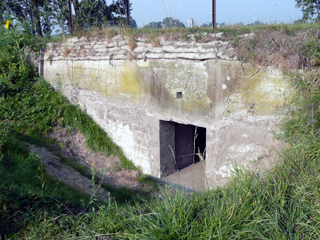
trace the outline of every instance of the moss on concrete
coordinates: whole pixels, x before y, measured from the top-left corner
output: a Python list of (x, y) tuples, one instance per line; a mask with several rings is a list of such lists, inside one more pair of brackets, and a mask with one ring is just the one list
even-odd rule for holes
[(247, 109), (248, 113), (262, 115), (260, 114), (268, 115), (275, 114), (285, 103), (286, 95), (285, 90), (288, 89), (288, 84), (283, 75), (276, 71), (271, 72), (267, 69), (263, 70), (255, 68), (249, 68), (242, 76), (235, 89), (229, 97), (226, 108), (228, 113), (230, 113), (241, 110), (241, 108)]
[(123, 72), (121, 73), (121, 77), (117, 80), (120, 82), (119, 89), (119, 93), (130, 95), (134, 100), (140, 99), (144, 91), (143, 87), (141, 85), (141, 81), (142, 75), (140, 78), (136, 70), (135, 69), (137, 66), (133, 64), (125, 64)]

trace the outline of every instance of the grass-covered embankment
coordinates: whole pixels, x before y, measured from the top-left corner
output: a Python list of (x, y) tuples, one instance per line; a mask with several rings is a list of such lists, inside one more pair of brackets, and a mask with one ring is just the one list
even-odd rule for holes
[[(301, 47), (308, 50), (304, 57), (308, 59), (310, 69), (301, 73), (289, 74), (295, 94), (281, 127), (282, 133), (278, 136), (287, 142), (287, 147), (280, 152), (277, 166), (263, 176), (239, 170), (234, 176), (234, 180), (226, 187), (201, 194), (197, 193), (187, 194), (179, 192), (171, 193), (164, 191), (158, 197), (120, 204), (114, 200), (104, 203), (89, 204), (89, 199), (64, 185), (55, 183), (46, 176), (37, 157), (25, 147), (21, 139), (32, 138), (50, 131), (56, 124), (73, 127), (78, 127), (83, 121), (88, 128), (87, 118), (81, 111), (67, 104), (62, 96), (53, 91), (45, 82), (38, 78), (32, 69), (27, 77), (23, 74), (21, 78), (8, 78), (14, 71), (10, 69), (12, 61), (1, 67), (1, 103), (0, 116), (1, 120), (0, 202), (0, 233), (10, 239), (25, 238), (36, 239), (195, 239), (320, 239), (320, 142), (319, 138), (320, 116), (320, 102), (318, 58), (318, 47), (316, 38), (307, 40)], [(94, 137), (98, 129), (92, 129), (92, 139), (99, 144), (102, 140)], [(21, 79), (21, 88), (15, 89), (19, 82), (15, 79)], [(8, 49), (3, 45), (0, 54)], [(6, 82), (10, 83), (11, 88), (7, 87)]]
[[(43, 47), (43, 43), (37, 39), (24, 32), (20, 32), (11, 25), (10, 29), (0, 28), (0, 232), (3, 236), (19, 230), (29, 221), (36, 218), (39, 213), (58, 215), (67, 211), (68, 213), (86, 210), (91, 200), (89, 197), (59, 182), (55, 182), (46, 175), (39, 157), (27, 148), (25, 142), (47, 146), (55, 140), (43, 137), (58, 125), (70, 129), (76, 129), (83, 133), (86, 138), (86, 143), (92, 150), (105, 152), (109, 155), (114, 155), (120, 158), (122, 167), (128, 169), (135, 169), (134, 165), (125, 157), (121, 149), (113, 143), (104, 131), (87, 115), (76, 107), (68, 103), (66, 99), (41, 78), (39, 77), (35, 68), (28, 60), (26, 53), (31, 49), (36, 52)], [(116, 196), (126, 189), (118, 191), (110, 186), (105, 186), (109, 191), (114, 190)], [(129, 197), (122, 193), (123, 198)]]

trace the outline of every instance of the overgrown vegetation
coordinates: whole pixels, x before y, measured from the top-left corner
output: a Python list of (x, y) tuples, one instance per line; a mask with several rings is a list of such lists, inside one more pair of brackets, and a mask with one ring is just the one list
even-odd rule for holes
[(124, 155), (121, 149), (113, 143), (103, 130), (87, 115), (78, 108), (68, 103), (65, 98), (41, 78), (39, 78), (32, 64), (28, 62), (27, 57), (23, 53), (29, 45), (34, 50), (40, 49), (41, 45), (38, 45), (37, 40), (26, 34), (19, 36), (15, 29), (4, 33), (3, 41), (0, 42), (1, 57), (0, 88), (1, 104), (0, 115), (3, 121), (0, 123), (0, 127), (14, 133), (26, 134), (30, 136), (48, 133), (56, 126), (60, 125), (67, 128), (76, 128), (84, 134), (87, 140), (86, 142), (89, 147), (96, 151), (103, 151), (110, 155), (118, 156), (122, 162), (122, 167), (129, 169), (136, 169), (133, 165)]
[[(14, 46), (12, 33), (0, 32), (6, 41), (0, 41), (0, 74), (1, 98), (0, 119), (0, 233), (7, 239), (25, 238), (30, 239), (191, 239), (320, 239), (320, 150), (320, 140), (319, 136), (320, 118), (319, 54), (318, 35), (308, 35), (300, 49), (307, 49), (302, 53), (309, 64), (305, 65), (303, 71), (298, 72), (294, 70), (288, 73), (292, 80), (292, 86), (295, 91), (295, 95), (287, 110), (287, 118), (283, 120), (281, 133), (277, 136), (288, 144), (279, 153), (277, 165), (263, 176), (238, 169), (234, 174), (234, 179), (226, 187), (204, 193), (185, 193), (177, 191), (164, 190), (152, 199), (142, 199), (121, 204), (113, 199), (106, 203), (98, 202), (90, 203), (88, 198), (60, 183), (54, 182), (47, 177), (37, 156), (26, 148), (22, 140), (26, 141), (26, 136), (35, 137), (42, 133), (48, 133), (57, 123), (67, 127), (77, 127), (86, 135), (89, 145), (95, 149), (122, 156), (121, 150), (109, 142), (105, 134), (80, 110), (66, 103), (65, 99), (38, 77), (32, 66), (23, 59), (9, 46)], [(313, 25), (307, 27), (312, 33)]]
[(184, 35), (195, 34), (199, 34), (205, 41), (206, 34), (215, 33), (224, 33), (224, 37), (228, 38), (232, 38), (237, 37), (241, 35), (261, 31), (276, 31), (283, 32), (287, 35), (292, 36), (296, 35), (299, 32), (319, 31), (320, 27), (318, 23), (310, 23), (288, 24), (282, 24), (268, 24), (240, 26), (236, 25), (230, 25), (213, 29), (210, 27), (179, 28), (155, 28), (149, 29), (147, 28), (131, 29), (120, 27), (111, 27), (104, 26), (80, 29), (80, 31), (75, 31), (73, 36), (96, 36), (105, 37), (109, 39), (114, 36), (119, 34), (124, 35), (129, 33), (135, 37), (143, 35), (147, 36), (153, 35), (169, 37), (170, 36), (174, 39), (179, 39)]
[[(320, 27), (319, 23), (281, 24), (243, 26), (227, 26), (214, 29), (201, 27), (193, 28), (138, 29), (116, 28), (105, 27), (85, 29), (75, 32), (74, 36), (80, 37), (85, 35), (88, 39), (97, 37), (109, 41), (115, 36), (120, 35), (125, 40), (132, 51), (136, 48), (138, 39), (142, 37), (155, 47), (161, 47), (162, 41), (185, 41), (187, 42), (194, 41), (198, 43), (208, 43), (218, 40), (230, 42), (230, 48), (233, 46), (236, 52), (236, 56), (240, 61), (249, 63), (253, 65), (266, 66), (274, 66), (286, 69), (303, 69), (307, 67), (311, 67), (315, 64), (314, 60), (319, 61), (318, 50), (314, 51), (318, 46)], [(63, 40), (59, 37), (54, 41), (65, 41), (65, 37)]]
[[(57, 25), (61, 29), (57, 32), (68, 33), (72, 32), (71, 27), (69, 0), (9, 0), (0, 0), (0, 22), (14, 18), (20, 22), (24, 22), (28, 27), (28, 32), (33, 35), (41, 37), (57, 33), (52, 31), (57, 29)], [(115, 0), (111, 2), (104, 0), (97, 0), (93, 1), (89, 0), (71, 0), (72, 7), (74, 28), (77, 29), (106, 25), (110, 26), (118, 26), (124, 23), (128, 1), (126, 0)], [(129, 11), (131, 12), (132, 8), (132, 4), (130, 4)], [(132, 19), (134, 23), (136, 22)]]
[[(128, 169), (137, 169), (124, 155), (121, 149), (112, 142), (104, 131), (87, 115), (76, 107), (68, 103), (64, 97), (38, 76), (36, 69), (28, 60), (28, 53), (30, 49), (36, 52), (43, 46), (41, 42), (25, 32), (20, 31), (11, 25), (9, 29), (0, 28), (0, 119), (0, 217), (0, 234), (8, 234), (19, 229), (37, 213), (53, 214), (57, 213), (62, 214), (66, 211), (73, 212), (69, 209), (75, 209), (76, 212), (84, 210), (89, 203), (89, 197), (61, 183), (52, 181), (45, 173), (38, 156), (27, 148), (23, 142), (28, 142), (40, 145), (46, 145), (53, 141), (43, 137), (58, 125), (71, 129), (76, 128), (86, 136), (88, 146), (96, 151), (100, 151), (117, 156), (121, 159), (121, 167)], [(128, 199), (128, 195), (134, 193), (127, 189), (119, 190), (105, 185), (104, 187), (118, 195), (123, 199)]]

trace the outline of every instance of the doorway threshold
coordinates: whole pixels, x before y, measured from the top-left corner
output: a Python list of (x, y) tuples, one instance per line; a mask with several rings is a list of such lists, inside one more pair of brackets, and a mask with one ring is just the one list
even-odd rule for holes
[(162, 178), (162, 180), (179, 185), (191, 190), (196, 191), (204, 191), (208, 189), (207, 182), (205, 174), (205, 161), (203, 162), (199, 162), (191, 165), (166, 177)]

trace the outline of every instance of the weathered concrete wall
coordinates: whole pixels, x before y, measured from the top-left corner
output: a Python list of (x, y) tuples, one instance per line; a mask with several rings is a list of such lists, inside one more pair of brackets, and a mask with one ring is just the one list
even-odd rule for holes
[(137, 48), (131, 50), (128, 43), (118, 35), (109, 41), (99, 39), (73, 38), (61, 44), (51, 43), (45, 55), (44, 77), (55, 87), (61, 89), (70, 101), (84, 109), (110, 136), (124, 151), (127, 157), (147, 173), (157, 177), (161, 176), (160, 157), (160, 134), (159, 120), (172, 121), (183, 124), (190, 124), (206, 128), (206, 174), (210, 183), (214, 186), (224, 177), (229, 175), (230, 167), (234, 162), (240, 165), (246, 164), (266, 158), (271, 154), (274, 141), (270, 132), (275, 129), (278, 119), (278, 112), (286, 101), (288, 85), (280, 71), (272, 68), (261, 69), (236, 61), (234, 51), (230, 43), (222, 41), (221, 34), (214, 34), (208, 42), (198, 44), (194, 39), (187, 42), (177, 41), (171, 42), (161, 38), (158, 47), (154, 47), (145, 38), (137, 38)]

